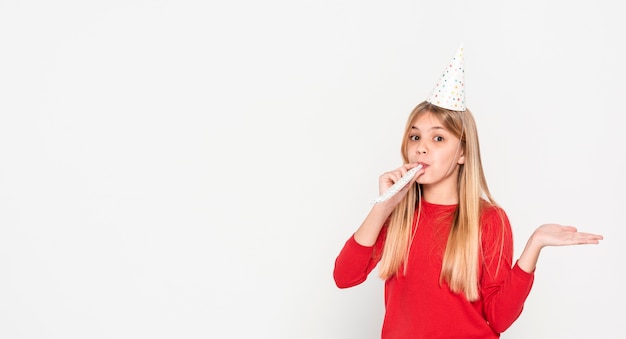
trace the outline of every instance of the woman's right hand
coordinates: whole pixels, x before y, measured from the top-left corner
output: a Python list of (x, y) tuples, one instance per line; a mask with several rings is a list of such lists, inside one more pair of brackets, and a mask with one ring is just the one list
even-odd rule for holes
[[(387, 190), (411, 169), (417, 166), (417, 163), (410, 164), (405, 164), (400, 167), (388, 172), (386, 172), (379, 176), (379, 194), (383, 194)], [(419, 176), (424, 173), (424, 169), (420, 169), (409, 182), (408, 184), (403, 187), (400, 191), (390, 198), (384, 202), (391, 206), (395, 206), (404, 198), (408, 191), (413, 185)]]
[[(409, 182), (397, 193), (388, 199), (375, 204), (370, 211), (361, 225), (354, 234), (354, 238), (356, 242), (364, 246), (373, 246), (377, 240), (380, 232), (384, 224), (397, 205), (406, 195), (408, 191), (413, 185), (418, 177), (425, 172), (421, 168)], [(381, 194), (387, 190), (405, 174), (411, 169), (419, 164), (406, 164), (396, 169), (385, 173), (379, 176), (379, 189)]]

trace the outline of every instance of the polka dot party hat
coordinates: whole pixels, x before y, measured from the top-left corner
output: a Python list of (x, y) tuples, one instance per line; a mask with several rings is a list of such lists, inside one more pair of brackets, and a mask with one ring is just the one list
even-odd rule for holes
[(455, 56), (450, 62), (444, 70), (432, 93), (427, 101), (432, 104), (447, 109), (457, 111), (465, 111), (466, 109), (465, 101), (464, 62), (464, 56), (463, 45), (461, 45), (458, 50)]

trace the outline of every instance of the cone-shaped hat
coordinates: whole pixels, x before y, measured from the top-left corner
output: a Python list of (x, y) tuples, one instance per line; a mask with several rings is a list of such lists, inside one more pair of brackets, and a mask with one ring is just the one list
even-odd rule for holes
[(450, 62), (444, 70), (431, 95), (427, 101), (437, 106), (451, 110), (458, 111), (465, 111), (466, 109), (465, 101), (464, 58), (463, 45), (461, 45), (458, 50), (455, 56)]

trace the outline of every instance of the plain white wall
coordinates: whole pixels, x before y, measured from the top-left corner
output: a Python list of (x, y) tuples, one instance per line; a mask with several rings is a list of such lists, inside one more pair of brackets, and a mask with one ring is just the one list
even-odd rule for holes
[(400, 164), (399, 144), (404, 122), (411, 109), (426, 97), (461, 42), (466, 50), (467, 103), (477, 118), (485, 169), (493, 194), (509, 214), (514, 230), (517, 257), (534, 228), (547, 221), (568, 224), (606, 236), (601, 245), (545, 249), (537, 269), (536, 281), (523, 314), (502, 338), (626, 338), (623, 312), (626, 306), (624, 255), (624, 161), (624, 22), (617, 1), (530, 1), (507, 3), (496, 1), (230, 1), (120, 1), (0, 1), (0, 338), (378, 338), (383, 315), (383, 284), (374, 274), (363, 285), (345, 290), (336, 289), (331, 275), (336, 255), (367, 212), (377, 192), (377, 175)]

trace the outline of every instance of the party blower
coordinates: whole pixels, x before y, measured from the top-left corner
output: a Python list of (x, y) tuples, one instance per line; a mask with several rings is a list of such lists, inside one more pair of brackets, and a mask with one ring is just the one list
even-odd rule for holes
[(420, 164), (415, 167), (411, 169), (396, 182), (384, 192), (377, 198), (373, 202), (373, 204), (379, 203), (387, 200), (399, 192), (413, 177), (423, 166)]

